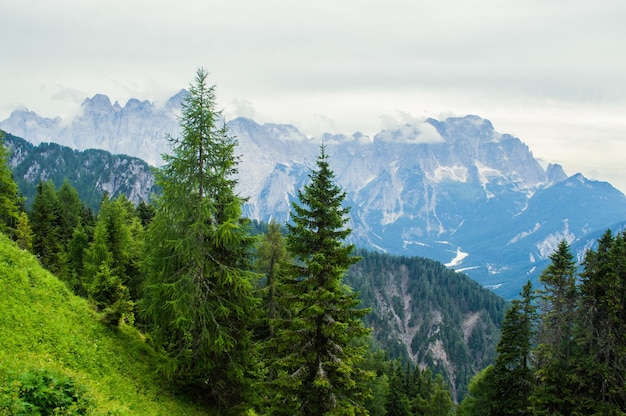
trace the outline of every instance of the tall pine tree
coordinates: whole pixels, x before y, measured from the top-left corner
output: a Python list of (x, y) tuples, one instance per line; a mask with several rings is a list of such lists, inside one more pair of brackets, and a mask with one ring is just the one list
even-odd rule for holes
[(538, 345), (536, 351), (536, 372), (538, 380), (538, 384), (531, 397), (534, 414), (565, 415), (571, 414), (576, 400), (572, 385), (571, 360), (574, 344), (572, 331), (574, 324), (577, 298), (576, 279), (576, 264), (568, 243), (562, 240), (555, 251), (550, 257), (552, 263), (540, 274), (539, 281), (545, 285), (543, 289), (538, 291), (541, 319), (538, 335)]
[(576, 359), (575, 369), (578, 376), (577, 400), (579, 414), (599, 414), (614, 415), (626, 413), (626, 233), (620, 233), (613, 237), (608, 229), (598, 242), (597, 250), (587, 252), (581, 277), (580, 292), (579, 324), (576, 336), (579, 349)]
[(349, 210), (341, 205), (346, 196), (334, 182), (334, 174), (329, 165), (327, 154), (323, 145), (317, 160), (317, 168), (309, 176), (311, 182), (298, 192), (300, 204), (294, 203), (292, 207), (292, 223), (288, 225), (287, 248), (296, 261), (287, 278), (283, 281), (284, 293), (281, 299), (284, 305), (290, 309), (291, 319), (278, 321), (274, 340), (278, 356), (275, 365), (277, 375), (274, 384), (278, 391), (274, 405), (273, 414), (321, 415), (328, 414), (367, 414), (363, 404), (369, 393), (366, 382), (371, 376), (358, 367), (367, 346), (358, 346), (354, 341), (370, 332), (363, 324), (362, 319), (369, 311), (357, 308), (360, 302), (356, 293), (343, 283), (345, 273), (359, 258), (351, 255), (354, 249), (353, 245), (345, 245), (344, 240), (352, 231), (346, 227)]
[(8, 148), (4, 146), (4, 133), (0, 130), (0, 231), (13, 238), (18, 221), (20, 200), (18, 187), (13, 177), (9, 163), (10, 153)]
[(156, 203), (156, 214), (147, 229), (143, 310), (155, 336), (169, 352), (171, 359), (166, 374), (179, 385), (194, 391), (221, 408), (220, 412), (237, 411), (237, 404), (242, 403), (250, 381), (247, 372), (253, 369), (257, 358), (252, 349), (251, 324), (258, 301), (253, 292), (257, 275), (251, 271), (250, 258), (253, 242), (247, 224), (242, 218), (242, 199), (235, 192), (238, 159), (233, 155), (237, 141), (228, 135), (226, 126), (218, 127), (220, 112), (216, 110), (214, 86), (207, 86), (207, 72), (200, 68), (183, 104), (180, 122), (182, 137), (170, 140), (173, 154), (164, 156), (165, 164), (157, 173), (158, 184), (163, 191)]

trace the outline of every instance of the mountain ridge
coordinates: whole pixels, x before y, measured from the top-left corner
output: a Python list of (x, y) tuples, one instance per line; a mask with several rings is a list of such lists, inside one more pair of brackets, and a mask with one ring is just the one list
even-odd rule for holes
[[(626, 197), (609, 184), (589, 180), (578, 174), (568, 177), (560, 165), (549, 165), (544, 169), (526, 144), (514, 136), (497, 132), (491, 122), (476, 115), (438, 120), (428, 119), (421, 123), (406, 124), (383, 130), (371, 137), (357, 132), (352, 135), (326, 134), (312, 139), (292, 125), (272, 123), (260, 124), (251, 119), (239, 118), (228, 121), (229, 132), (237, 138), (240, 157), (238, 193), (249, 199), (243, 210), (251, 219), (287, 221), (298, 190), (306, 181), (322, 142), (327, 147), (338, 184), (346, 191), (346, 203), (351, 206), (352, 241), (359, 246), (399, 255), (428, 257), (465, 272), (483, 285), (493, 287), (503, 297), (515, 297), (526, 280), (536, 280), (541, 267), (560, 239), (565, 238), (572, 245), (586, 247), (591, 235), (626, 220)], [(99, 95), (86, 100), (78, 117), (65, 125), (59, 118), (44, 119), (24, 110), (16, 110), (0, 127), (34, 142), (46, 138), (71, 147), (99, 147), (114, 153), (127, 153), (158, 166), (161, 154), (169, 151), (166, 135), (178, 136), (176, 111), (186, 92), (182, 90), (162, 106), (134, 99), (122, 107)]]

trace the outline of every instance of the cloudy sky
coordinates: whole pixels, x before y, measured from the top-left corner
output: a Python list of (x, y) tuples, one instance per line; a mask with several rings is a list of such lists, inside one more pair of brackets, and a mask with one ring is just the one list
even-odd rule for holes
[(70, 118), (85, 98), (101, 92), (123, 105), (130, 97), (162, 102), (192, 81), (197, 67), (206, 67), (217, 87), (218, 102), (228, 117), (249, 116), (260, 122), (292, 123), (311, 136), (324, 131), (349, 134), (360, 131), (371, 135), (386, 127), (430, 117), (439, 118), (475, 114), (491, 120), (497, 131), (519, 136), (542, 162), (561, 163), (568, 174), (579, 172), (590, 178), (607, 181), (626, 192), (626, 0), (384, 0), (265, 0), (21, 0), (4, 3), (0, 15), (2, 63), (0, 67), (0, 120), (7, 118), (13, 109), (23, 106), (44, 116)]

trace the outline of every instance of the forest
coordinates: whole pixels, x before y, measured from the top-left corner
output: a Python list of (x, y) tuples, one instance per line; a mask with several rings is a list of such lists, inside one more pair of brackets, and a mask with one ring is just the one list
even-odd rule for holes
[[(552, 263), (542, 274), (539, 289), (526, 284), (519, 298), (512, 301), (503, 315), (504, 301), (481, 304), (490, 320), (501, 327), (500, 334), (484, 327), (471, 336), (494, 339), (496, 356), (465, 356), (478, 374), (463, 374), (471, 382), (462, 402), (456, 404), (446, 374), (429, 365), (415, 367), (404, 353), (384, 350), (372, 335), (372, 327), (385, 325), (385, 320), (363, 307), (361, 299), (376, 299), (377, 280), (385, 271), (386, 256), (363, 252), (347, 243), (349, 210), (344, 204), (345, 195), (335, 182), (323, 144), (307, 184), (299, 190), (289, 224), (254, 224), (242, 216), (243, 197), (236, 194), (238, 158), (235, 154), (236, 139), (229, 135), (216, 108), (215, 87), (207, 84), (207, 72), (199, 68), (182, 109), (180, 138), (169, 138), (173, 154), (164, 156), (165, 164), (155, 171), (159, 192), (150, 203), (133, 204), (125, 197), (104, 195), (96, 212), (66, 179), (58, 188), (52, 180), (39, 182), (32, 204), (27, 207), (10, 170), (6, 147), (0, 153), (0, 229), (19, 249), (29, 251), (74, 294), (88, 301), (101, 323), (112, 331), (138, 330), (147, 348), (163, 357), (155, 370), (164, 387), (210, 414), (287, 415), (555, 415), (592, 414), (615, 415), (626, 413), (626, 308), (626, 235), (607, 232), (578, 268), (565, 240), (551, 257)], [(75, 380), (47, 378), (46, 371), (32, 382), (29, 374), (5, 375), (0, 366), (0, 410), (9, 414), (83, 414), (101, 414), (79, 392), (85, 390)], [(407, 292), (425, 292), (442, 310), (448, 307), (429, 286), (435, 267), (426, 260), (407, 260), (407, 272), (419, 277), (408, 280)], [(456, 300), (477, 309), (480, 302), (451, 274), (436, 275), (454, 287)], [(443, 328), (440, 336), (452, 338), (451, 328)], [(429, 315), (429, 305), (423, 305), (421, 319)], [(423, 354), (413, 345), (410, 354)], [(457, 354), (467, 354), (459, 344)], [(372, 284), (363, 285), (365, 275)]]

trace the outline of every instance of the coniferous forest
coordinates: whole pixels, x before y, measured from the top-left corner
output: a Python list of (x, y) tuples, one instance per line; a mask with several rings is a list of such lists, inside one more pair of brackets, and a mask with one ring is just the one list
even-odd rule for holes
[[(562, 241), (540, 279), (541, 288), (526, 284), (519, 297), (507, 305), (493, 296), (480, 297), (470, 284), (428, 259), (394, 259), (389, 256), (361, 251), (348, 243), (350, 211), (344, 204), (345, 194), (337, 185), (323, 144), (307, 183), (298, 193), (289, 224), (254, 224), (242, 216), (244, 197), (236, 193), (238, 163), (236, 138), (230, 136), (216, 105), (215, 87), (207, 84), (207, 72), (199, 68), (182, 108), (181, 137), (169, 138), (172, 150), (156, 173), (158, 192), (150, 203), (133, 204), (125, 197), (104, 195), (96, 211), (66, 179), (59, 185), (50, 180), (40, 182), (28, 207), (8, 167), (8, 149), (0, 148), (0, 230), (12, 244), (0, 261), (0, 282), (15, 291), (22, 280), (32, 289), (47, 280), (29, 264), (24, 280), (6, 271), (20, 263), (14, 250), (31, 252), (40, 265), (63, 282), (60, 299), (76, 312), (87, 304), (101, 328), (88, 335), (92, 342), (104, 331), (133, 347), (115, 354), (130, 367), (141, 366), (146, 382), (139, 387), (119, 387), (120, 395), (153, 397), (159, 392), (175, 399), (162, 399), (164, 408), (147, 410), (138, 404), (111, 407), (112, 393), (104, 395), (78, 370), (88, 361), (82, 347), (70, 346), (63, 358), (63, 372), (47, 355), (34, 368), (0, 360), (0, 414), (180, 414), (347, 415), (617, 415), (626, 413), (626, 235), (607, 232), (578, 267), (567, 243)], [(459, 315), (453, 301), (494, 325), (478, 326), (465, 334), (469, 343), (491, 342), (495, 352), (469, 353), (453, 327), (437, 327), (436, 334), (419, 332), (419, 323), (436, 321), (436, 314)], [(464, 368), (452, 376), (419, 348), (419, 339), (436, 336), (454, 346), (450, 353), (463, 357)], [(407, 350), (382, 348), (391, 329), (387, 317), (364, 306), (382, 301), (384, 292), (397, 321), (413, 329)], [(0, 305), (16, 319), (20, 310), (27, 308), (8, 288)], [(429, 299), (413, 317), (400, 316), (407, 294), (416, 299)], [(402, 263), (405, 279), (394, 282), (386, 278), (392, 262)], [(0, 340), (5, 350), (26, 348), (17, 328), (14, 340)], [(451, 288), (449, 298), (433, 289), (435, 280)], [(372, 327), (382, 335), (373, 338)]]

